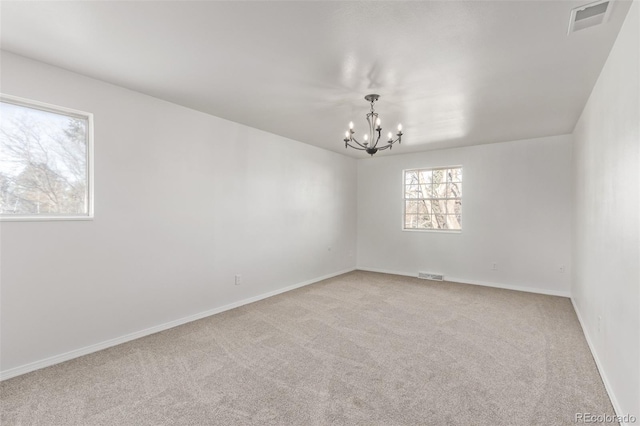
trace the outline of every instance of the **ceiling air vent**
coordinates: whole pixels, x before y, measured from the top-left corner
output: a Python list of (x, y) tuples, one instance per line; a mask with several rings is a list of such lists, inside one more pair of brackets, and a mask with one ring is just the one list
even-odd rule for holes
[(581, 6), (572, 10), (571, 13), (569, 25), (568, 34), (580, 30), (601, 24), (607, 21), (611, 11), (612, 6), (611, 4), (611, 0), (601, 0), (585, 5)]

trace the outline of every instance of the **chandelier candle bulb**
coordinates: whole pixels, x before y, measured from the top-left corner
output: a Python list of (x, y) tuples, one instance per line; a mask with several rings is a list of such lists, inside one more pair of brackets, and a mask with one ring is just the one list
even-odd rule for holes
[(398, 131), (401, 132), (402, 130), (402, 124), (399, 124), (398, 127)]
[(349, 124), (349, 128), (352, 130), (354, 127), (354, 123), (351, 121)]

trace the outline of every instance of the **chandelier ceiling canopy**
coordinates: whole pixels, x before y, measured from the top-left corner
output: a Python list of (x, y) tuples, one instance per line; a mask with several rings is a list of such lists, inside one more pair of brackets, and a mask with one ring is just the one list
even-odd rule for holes
[(376, 94), (370, 94), (364, 97), (371, 104), (371, 110), (366, 116), (368, 124), (368, 133), (364, 134), (362, 143), (355, 138), (354, 123), (352, 122), (349, 123), (349, 130), (346, 131), (344, 140), (346, 148), (350, 147), (359, 150), (365, 151), (372, 156), (379, 151), (392, 148), (393, 144), (397, 143), (401, 144), (402, 130), (402, 125), (398, 124), (397, 129), (398, 131), (395, 136), (390, 132), (388, 134), (388, 139), (385, 145), (378, 146), (381, 136), (382, 130), (381, 125), (381, 121), (374, 109), (374, 103), (381, 97)]

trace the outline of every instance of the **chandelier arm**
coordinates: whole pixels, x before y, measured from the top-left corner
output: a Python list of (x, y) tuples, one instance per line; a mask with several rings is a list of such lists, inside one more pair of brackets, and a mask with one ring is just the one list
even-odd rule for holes
[(346, 142), (346, 146), (347, 145), (352, 148), (358, 150), (366, 150), (366, 148), (362, 147), (357, 147), (350, 144), (348, 143), (350, 142)]
[(376, 148), (381, 137), (381, 130), (383, 129), (379, 128), (381, 129), (377, 129), (378, 134), (375, 144), (374, 143), (373, 147)]
[(374, 113), (372, 112), (368, 114), (367, 114), (366, 118), (368, 123), (369, 131), (369, 135), (371, 146), (371, 148), (375, 148), (374, 137), (373, 127), (374, 127), (373, 123), (371, 119)]
[(396, 136), (399, 136), (396, 139), (392, 140), (390, 144), (401, 143), (401, 138), (402, 134)]
[(400, 138), (397, 138), (397, 139), (390, 141), (389, 141), (383, 146), (377, 149), (380, 150), (381, 150), (389, 148), (395, 144), (400, 142)]
[(363, 149), (364, 149), (368, 148), (366, 147), (355, 139), (354, 137), (351, 137), (349, 141), (350, 142), (354, 142)]

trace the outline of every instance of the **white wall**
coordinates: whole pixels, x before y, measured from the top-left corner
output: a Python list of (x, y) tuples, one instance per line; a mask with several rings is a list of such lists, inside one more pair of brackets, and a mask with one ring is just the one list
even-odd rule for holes
[[(354, 268), (356, 241), (356, 160), (334, 153), (240, 125), (8, 53), (1, 54), (1, 88), (4, 93), (94, 113), (95, 123), (95, 221), (1, 223), (1, 370), (7, 375), (29, 364), (275, 290)], [(234, 286), (235, 273), (242, 274), (243, 284)]]
[(640, 191), (640, 109), (639, 105), (640, 89), (640, 35), (639, 24), (640, 4), (636, 1), (632, 6), (588, 102), (574, 131), (575, 150), (574, 159), (575, 210), (574, 217), (574, 259), (575, 269), (572, 293), (574, 303), (610, 394), (619, 415), (632, 414), (640, 419), (640, 225), (639, 195)]
[[(571, 136), (552, 137), (394, 156), (382, 156), (360, 160), (358, 164), (358, 268), (414, 275), (419, 271), (442, 273), (447, 280), (532, 290), (568, 296), (571, 271), (571, 223)], [(463, 165), (463, 202), (462, 213), (463, 231), (459, 233), (402, 231), (402, 171), (406, 169), (444, 166)], [(558, 272), (561, 265), (565, 265), (566, 273)], [(497, 270), (491, 270), (492, 263), (497, 263)]]

